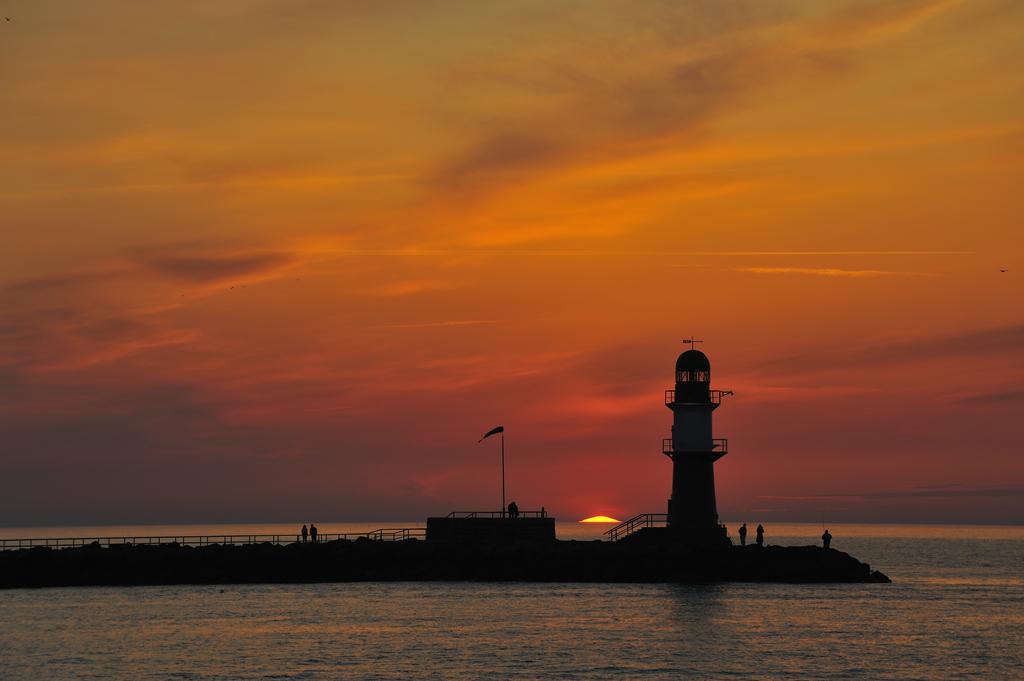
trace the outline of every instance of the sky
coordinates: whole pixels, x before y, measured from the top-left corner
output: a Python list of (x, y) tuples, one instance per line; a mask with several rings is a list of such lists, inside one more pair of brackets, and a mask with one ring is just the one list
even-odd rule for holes
[(1013, 0), (783, 0), (691, 1), (253, 0), (245, 2), (0, 0), (0, 89), (0, 526), (52, 524), (406, 520), (500, 506), (498, 442), (476, 440), (494, 425), (505, 425), (509, 498), (565, 519), (665, 511), (672, 465), (659, 449), (672, 421), (663, 403), (684, 338), (697, 337), (712, 363), (712, 387), (735, 392), (715, 414), (715, 436), (728, 438), (730, 453), (716, 464), (719, 513), (727, 521), (1023, 523), (1024, 519), (1024, 327), (1021, 195), (1024, 184), (1024, 4)]

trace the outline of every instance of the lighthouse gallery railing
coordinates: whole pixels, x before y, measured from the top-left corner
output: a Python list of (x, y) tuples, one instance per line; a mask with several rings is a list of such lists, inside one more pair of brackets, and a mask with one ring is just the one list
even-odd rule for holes
[[(728, 453), (728, 438), (713, 438), (711, 449), (714, 453), (724, 455)], [(663, 453), (668, 455), (678, 453), (687, 453), (690, 451), (697, 453), (708, 450), (682, 450), (678, 452), (673, 448), (673, 442), (672, 438), (663, 438)]]
[[(733, 394), (732, 391), (716, 390), (709, 390), (709, 401), (711, 404), (720, 405), (723, 397)], [(664, 399), (666, 405), (676, 404), (675, 393), (675, 389), (665, 390)], [(693, 403), (697, 405), (702, 403)]]

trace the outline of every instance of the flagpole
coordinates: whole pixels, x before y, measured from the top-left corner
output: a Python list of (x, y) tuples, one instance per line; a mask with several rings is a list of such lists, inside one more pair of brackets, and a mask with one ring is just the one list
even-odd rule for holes
[(501, 514), (504, 518), (506, 509), (505, 500), (505, 466), (504, 437), (504, 431), (502, 431), (501, 436), (501, 473), (502, 489)]

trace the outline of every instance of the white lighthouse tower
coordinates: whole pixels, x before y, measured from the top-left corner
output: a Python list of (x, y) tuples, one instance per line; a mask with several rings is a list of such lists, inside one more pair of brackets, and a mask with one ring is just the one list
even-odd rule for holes
[(663, 440), (663, 451), (673, 462), (672, 492), (668, 504), (668, 527), (695, 539), (710, 541), (727, 541), (725, 528), (719, 524), (715, 496), (714, 463), (729, 452), (727, 439), (713, 437), (712, 416), (724, 397), (732, 392), (710, 389), (710, 363), (706, 355), (691, 347), (696, 341), (690, 340), (691, 348), (679, 355), (675, 367), (675, 388), (665, 392), (665, 404), (673, 413), (672, 437)]

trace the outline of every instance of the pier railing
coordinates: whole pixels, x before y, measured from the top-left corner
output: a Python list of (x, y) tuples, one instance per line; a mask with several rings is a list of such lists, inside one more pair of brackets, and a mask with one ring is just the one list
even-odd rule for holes
[[(724, 438), (713, 438), (712, 441), (711, 451), (723, 455), (728, 454), (728, 439)], [(673, 443), (672, 438), (663, 438), (663, 453), (669, 455), (677, 453), (687, 453), (691, 450), (685, 450), (677, 451), (673, 449)], [(692, 450), (695, 454), (705, 450)]]
[[(402, 541), (410, 539), (426, 539), (426, 528), (383, 528), (364, 534), (369, 539), (379, 541)], [(338, 538), (348, 538), (348, 535), (339, 535)]]
[(668, 520), (668, 514), (650, 513), (635, 516), (615, 526), (604, 533), (607, 537), (609, 541), (617, 541), (623, 539), (644, 528), (651, 527), (662, 527), (667, 526)]
[[(453, 511), (446, 516), (449, 518), (498, 518), (509, 517), (508, 511)], [(542, 518), (549, 517), (548, 513), (544, 510), (534, 511), (524, 511), (522, 510), (518, 512), (518, 517), (523, 518)]]
[[(96, 544), (103, 547), (137, 545), (177, 545), (198, 547), (216, 545), (240, 545), (269, 543), (279, 545), (302, 542), (299, 534), (249, 534), (245, 535), (184, 535), (97, 537), (52, 537), (0, 539), (0, 551), (44, 547), (58, 549), (80, 547)], [(400, 541), (426, 538), (426, 528), (384, 528), (362, 533), (319, 533), (316, 539), (317, 544), (341, 540), (353, 541), (361, 538), (376, 541)], [(312, 538), (308, 538), (306, 543), (312, 543)]]

